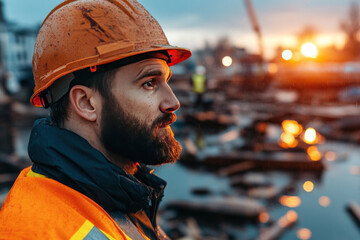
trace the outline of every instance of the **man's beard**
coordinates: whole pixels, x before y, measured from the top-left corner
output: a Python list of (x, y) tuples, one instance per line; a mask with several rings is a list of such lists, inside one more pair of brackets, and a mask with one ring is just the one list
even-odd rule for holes
[(103, 106), (101, 124), (101, 136), (105, 149), (111, 153), (135, 162), (142, 163), (149, 165), (158, 165), (166, 163), (173, 163), (179, 158), (182, 148), (178, 141), (174, 139), (172, 131), (170, 127), (160, 128), (173, 122), (176, 118), (175, 114), (171, 113), (165, 113), (154, 121), (150, 127), (124, 111), (122, 107), (117, 103), (113, 96), (107, 96), (104, 102)]

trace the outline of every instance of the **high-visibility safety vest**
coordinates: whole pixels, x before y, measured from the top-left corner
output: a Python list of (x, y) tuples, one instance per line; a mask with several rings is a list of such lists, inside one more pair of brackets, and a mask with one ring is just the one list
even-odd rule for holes
[(132, 231), (137, 228), (131, 225), (130, 221), (123, 215), (121, 221), (125, 227), (121, 228), (109, 214), (100, 206), (92, 200), (79, 192), (43, 175), (31, 171), (31, 167), (23, 170), (15, 182), (6, 199), (0, 212), (0, 239), (25, 239), (29, 240), (34, 239), (49, 239), (53, 240), (64, 239), (78, 240), (82, 239), (87, 240), (93, 239), (100, 240), (111, 239), (109, 240), (149, 239), (137, 231), (138, 237), (131, 237), (125, 231)]
[(205, 83), (206, 79), (205, 75), (201, 74), (195, 74), (192, 76), (193, 90), (194, 92), (198, 94), (203, 94), (205, 91)]

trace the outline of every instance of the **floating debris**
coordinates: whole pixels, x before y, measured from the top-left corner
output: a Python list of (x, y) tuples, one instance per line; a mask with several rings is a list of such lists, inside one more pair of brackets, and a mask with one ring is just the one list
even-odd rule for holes
[(353, 202), (350, 202), (347, 206), (346, 208), (352, 217), (355, 222), (358, 226), (360, 229), (360, 207), (357, 203)]
[(207, 216), (211, 216), (211, 218), (229, 218), (238, 221), (242, 220), (253, 221), (258, 221), (260, 213), (264, 212), (265, 208), (259, 201), (252, 199), (245, 198), (227, 197), (210, 197), (212, 198), (200, 199), (195, 199), (191, 201), (175, 201), (169, 202), (166, 206), (166, 210), (176, 210), (179, 214), (183, 214), (193, 216), (198, 215)]
[(298, 218), (298, 214), (293, 210), (289, 210), (286, 214), (279, 219), (274, 225), (266, 229), (263, 229), (260, 234), (257, 240), (272, 240), (279, 239), (286, 230), (291, 227), (296, 223)]

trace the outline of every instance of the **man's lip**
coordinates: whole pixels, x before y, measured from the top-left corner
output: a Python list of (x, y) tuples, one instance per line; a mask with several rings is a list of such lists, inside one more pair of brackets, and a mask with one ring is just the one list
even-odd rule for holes
[(174, 122), (176, 121), (173, 121), (169, 122), (163, 123), (159, 125), (159, 128), (165, 128), (169, 126)]
[(167, 127), (176, 121), (176, 116), (174, 116), (170, 121), (164, 122), (158, 125), (160, 126), (157, 127), (162, 128), (166, 128)]

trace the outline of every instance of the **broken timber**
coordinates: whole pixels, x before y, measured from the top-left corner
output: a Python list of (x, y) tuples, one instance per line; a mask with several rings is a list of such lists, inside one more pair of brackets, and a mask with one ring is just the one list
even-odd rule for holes
[(357, 203), (353, 202), (351, 202), (347, 205), (347, 209), (348, 211), (351, 215), (358, 226), (360, 229), (360, 207)]
[(307, 154), (302, 152), (298, 153), (294, 152), (284, 152), (268, 153), (245, 151), (235, 151), (230, 154), (222, 156), (210, 156), (199, 162), (194, 156), (191, 162), (181, 161), (190, 165), (198, 164), (209, 168), (220, 169), (218, 172), (220, 176), (227, 176), (241, 172), (252, 170), (276, 170), (299, 171), (323, 171), (325, 167), (323, 161), (313, 161), (309, 160)]
[(210, 198), (198, 200), (186, 201), (174, 201), (167, 204), (166, 209), (170, 210), (174, 210), (181, 214), (194, 216), (197, 215), (206, 217), (217, 218), (233, 219), (240, 220), (249, 220), (258, 221), (260, 213), (265, 212), (265, 207), (257, 201), (252, 199), (224, 198), (217, 197), (215, 198)]

